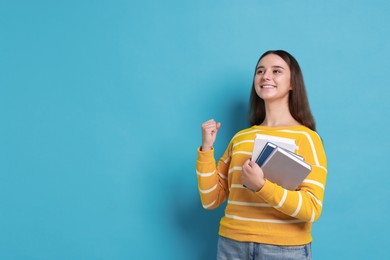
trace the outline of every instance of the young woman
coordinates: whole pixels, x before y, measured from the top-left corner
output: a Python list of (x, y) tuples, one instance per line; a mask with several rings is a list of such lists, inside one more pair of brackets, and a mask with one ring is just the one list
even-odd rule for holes
[[(225, 214), (222, 218), (220, 224), (217, 259), (311, 259), (311, 233), (312, 223), (318, 219), (321, 213), (327, 172), (325, 154), (321, 140), (316, 131), (314, 119), (311, 113), (301, 70), (295, 58), (285, 51), (268, 51), (261, 56), (256, 66), (250, 99), (250, 112), (249, 116), (251, 127), (238, 132), (231, 140), (224, 154), (216, 165), (213, 146), (221, 124), (212, 119), (202, 123), (202, 145), (198, 150), (198, 156), (196, 166), (199, 190), (202, 204), (205, 209), (214, 209), (227, 200)], [(303, 157), (312, 166), (312, 170), (296, 191), (288, 190), (266, 179), (261, 168), (254, 162), (250, 160), (256, 134), (262, 134), (288, 138), (295, 140), (297, 147), (294, 152)]]

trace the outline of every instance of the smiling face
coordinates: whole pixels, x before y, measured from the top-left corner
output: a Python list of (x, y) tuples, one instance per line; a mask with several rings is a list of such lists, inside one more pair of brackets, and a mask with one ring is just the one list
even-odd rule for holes
[(291, 74), (290, 69), (288, 65), (282, 58), (275, 54), (268, 54), (261, 59), (257, 66), (254, 81), (254, 85), (257, 95), (265, 101), (286, 100), (284, 101), (288, 102), (289, 91), (292, 90), (291, 83)]

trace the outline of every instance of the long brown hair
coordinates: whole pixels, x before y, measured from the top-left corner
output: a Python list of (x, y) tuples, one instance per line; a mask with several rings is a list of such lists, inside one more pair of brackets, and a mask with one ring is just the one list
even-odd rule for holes
[[(271, 54), (275, 54), (282, 58), (288, 65), (290, 69), (291, 73), (291, 83), (292, 89), (289, 94), (289, 108), (290, 112), (294, 119), (303, 125), (315, 131), (316, 131), (315, 121), (310, 109), (309, 102), (307, 97), (306, 90), (302, 73), (299, 65), (296, 59), (292, 55), (285, 51), (281, 50), (271, 50), (264, 53), (259, 59), (256, 65), (254, 78), (256, 74), (256, 70), (257, 66), (261, 59), (267, 55)], [(255, 91), (254, 80), (253, 80), (251, 93), (250, 96), (249, 121), (251, 126), (260, 124), (264, 121), (266, 113), (265, 108), (264, 100), (259, 97)]]

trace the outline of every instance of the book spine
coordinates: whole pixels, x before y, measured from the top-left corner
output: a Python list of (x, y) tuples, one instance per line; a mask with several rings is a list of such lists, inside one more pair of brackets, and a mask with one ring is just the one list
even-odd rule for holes
[(261, 167), (262, 167), (264, 163), (271, 153), (275, 150), (277, 146), (271, 143), (267, 143), (261, 152), (256, 161), (257, 164)]

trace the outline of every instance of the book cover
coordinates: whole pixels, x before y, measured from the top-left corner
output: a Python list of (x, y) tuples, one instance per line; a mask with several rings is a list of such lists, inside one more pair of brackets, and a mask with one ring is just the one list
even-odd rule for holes
[(287, 151), (280, 147), (276, 147), (267, 157), (264, 161), (261, 166), (259, 165), (262, 169), (264, 173), (265, 178), (289, 190), (296, 190), (303, 181), (311, 171), (311, 166), (307, 163), (294, 155), (291, 152)]

